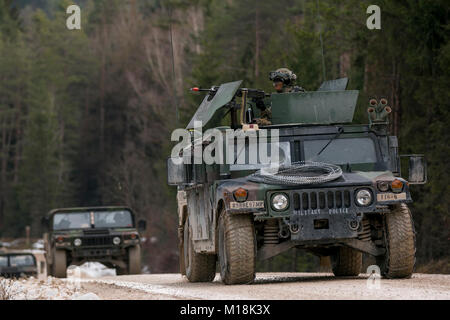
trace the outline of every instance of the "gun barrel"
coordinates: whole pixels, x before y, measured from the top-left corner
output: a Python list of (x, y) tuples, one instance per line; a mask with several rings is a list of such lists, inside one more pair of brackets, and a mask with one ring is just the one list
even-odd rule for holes
[(206, 89), (197, 87), (193, 87), (193, 88), (188, 89), (193, 92), (205, 92), (214, 91), (214, 89)]

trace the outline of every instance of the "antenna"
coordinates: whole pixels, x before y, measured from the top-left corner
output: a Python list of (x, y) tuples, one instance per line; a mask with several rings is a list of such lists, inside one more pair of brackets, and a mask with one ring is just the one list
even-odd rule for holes
[(322, 63), (323, 75), (323, 81), (326, 81), (325, 64), (324, 53), (324, 49), (322, 35), (322, 28), (320, 18), (319, 0), (317, 0), (316, 3), (317, 3), (317, 7), (319, 28), (319, 35), (321, 46)]
[(178, 101), (178, 97), (176, 83), (175, 71), (174, 50), (173, 45), (172, 24), (172, 8), (170, 5), (169, 8), (168, 13), (169, 17), (169, 21), (170, 41), (171, 47), (172, 67), (173, 88), (174, 92), (175, 102), (176, 122), (176, 127), (178, 127), (179, 118)]

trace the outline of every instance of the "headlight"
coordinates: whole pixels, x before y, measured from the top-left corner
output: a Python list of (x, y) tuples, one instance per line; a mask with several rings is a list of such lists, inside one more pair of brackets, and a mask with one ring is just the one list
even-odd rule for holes
[(120, 237), (114, 237), (113, 239), (113, 243), (114, 245), (118, 245), (122, 242), (121, 241)]
[(288, 198), (285, 194), (283, 194), (279, 193), (281, 194), (276, 194), (276, 195), (272, 197), (272, 208), (277, 211), (282, 211), (288, 208), (289, 203)]
[(379, 181), (377, 185), (378, 189), (382, 192), (385, 192), (389, 190), (389, 183), (386, 181)]
[(372, 200), (372, 195), (370, 191), (366, 189), (362, 189), (358, 191), (356, 195), (356, 201), (358, 205), (363, 206), (367, 206), (371, 204)]
[(81, 246), (82, 242), (82, 240), (78, 238), (74, 240), (74, 245), (78, 247), (79, 246)]

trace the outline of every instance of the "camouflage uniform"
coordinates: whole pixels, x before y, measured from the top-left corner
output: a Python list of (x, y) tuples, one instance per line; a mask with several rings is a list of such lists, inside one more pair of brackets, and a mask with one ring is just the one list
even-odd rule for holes
[(271, 117), (272, 119), (271, 108), (269, 107), (262, 111), (261, 114), (260, 118), (256, 119), (256, 123), (260, 126), (271, 125)]
[(307, 91), (303, 88), (299, 86), (290, 86), (284, 85), (283, 88), (283, 92), (281, 93), (296, 92), (305, 92)]

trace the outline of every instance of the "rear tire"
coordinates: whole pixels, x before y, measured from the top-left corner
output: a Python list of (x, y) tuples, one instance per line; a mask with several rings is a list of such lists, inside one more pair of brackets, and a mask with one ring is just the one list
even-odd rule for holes
[(252, 216), (242, 214), (232, 215), (222, 211), (219, 220), (218, 240), (219, 250), (219, 261), (221, 278), (224, 283), (228, 285), (235, 284), (248, 284), (253, 282), (255, 277), (255, 260), (256, 254), (254, 225)]
[(191, 230), (189, 224), (189, 218), (186, 218), (183, 234), (183, 249), (185, 272), (186, 276), (190, 282), (210, 282), (214, 280), (216, 273), (216, 256), (211, 254), (203, 254), (195, 252), (193, 246), (193, 241), (191, 235)]
[(128, 250), (128, 274), (141, 274), (141, 249), (140, 245), (136, 245), (138, 246), (130, 247)]
[(415, 235), (413, 221), (411, 213), (407, 205), (403, 203), (395, 206), (385, 217), (385, 236), (386, 254), (377, 259), (378, 264), (380, 267), (382, 275), (387, 278), (410, 278), (413, 272), (415, 261)]
[(339, 247), (334, 255), (331, 256), (332, 270), (335, 276), (357, 276), (361, 273), (362, 261), (362, 253), (352, 248), (346, 247)]
[(65, 250), (59, 250), (54, 248), (52, 254), (53, 258), (52, 269), (52, 275), (57, 278), (66, 278), (67, 276), (67, 254)]

